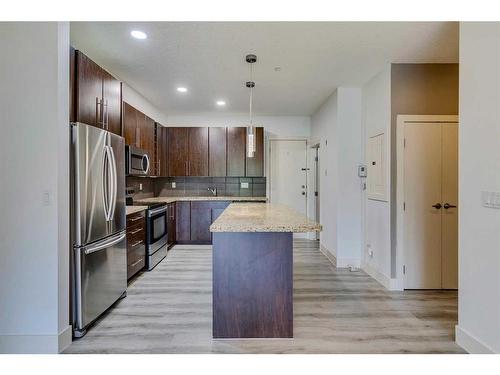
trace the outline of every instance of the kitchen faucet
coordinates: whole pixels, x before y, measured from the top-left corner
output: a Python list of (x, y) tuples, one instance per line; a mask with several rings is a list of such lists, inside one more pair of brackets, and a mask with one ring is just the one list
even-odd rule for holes
[(217, 189), (216, 187), (212, 188), (208, 187), (208, 189), (207, 190), (213, 193), (211, 194), (214, 196), (218, 195), (217, 194)]

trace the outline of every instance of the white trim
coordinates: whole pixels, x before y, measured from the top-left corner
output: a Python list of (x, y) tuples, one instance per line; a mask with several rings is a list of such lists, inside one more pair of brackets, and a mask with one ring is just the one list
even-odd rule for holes
[(0, 353), (11, 354), (55, 354), (60, 353), (66, 349), (72, 342), (72, 328), (69, 324), (62, 332), (57, 335), (0, 335)]
[(383, 286), (388, 290), (393, 291), (403, 291), (403, 286), (399, 280), (394, 278), (390, 278), (383, 274), (373, 267), (366, 263), (361, 264), (361, 269), (365, 272), (371, 277)]
[(321, 244), (320, 243), (319, 249), (322, 254), (329, 260), (334, 267), (337, 267), (337, 261), (335, 255), (331, 252), (324, 246)]
[(361, 266), (361, 262), (359, 258), (338, 258), (337, 256), (336, 261), (337, 259), (337, 268), (351, 268), (349, 267), (360, 268)]
[(458, 325), (455, 325), (455, 343), (461, 347), (469, 353), (474, 354), (494, 354), (495, 352), (488, 346), (480, 341)]
[(404, 124), (411, 122), (425, 122), (458, 123), (459, 119), (457, 115), (397, 115), (396, 142), (397, 177), (396, 192), (396, 208), (397, 212), (396, 219), (396, 276), (397, 284), (404, 288), (404, 276), (402, 270), (404, 263), (404, 212), (403, 208), (404, 196)]

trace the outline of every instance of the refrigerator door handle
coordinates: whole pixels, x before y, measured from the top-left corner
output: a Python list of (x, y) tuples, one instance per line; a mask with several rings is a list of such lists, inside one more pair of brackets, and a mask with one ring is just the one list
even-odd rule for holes
[(109, 214), (110, 210), (109, 201), (110, 203), (109, 196), (109, 154), (107, 146), (104, 146), (104, 149), (102, 161), (102, 184), (103, 204), (104, 214), (106, 221), (109, 221)]
[(109, 146), (108, 145), (109, 149), (111, 158), (110, 162), (112, 177), (112, 188), (110, 211), (109, 220), (113, 220), (114, 218), (116, 206), (117, 198), (117, 183), (118, 185), (117, 169), (116, 160), (113, 148)]
[(114, 195), (116, 195), (116, 180), (114, 177), (115, 172), (114, 164), (114, 160), (111, 147), (106, 145), (104, 148), (104, 153), (105, 165), (107, 165), (107, 168), (105, 168), (105, 175), (103, 179), (105, 187), (103, 190), (104, 194), (104, 203), (105, 215), (106, 221), (111, 221), (114, 214), (113, 204), (114, 200)]
[(84, 253), (86, 255), (105, 249), (110, 247), (122, 241), (126, 236), (126, 232), (125, 232), (118, 235), (117, 235), (105, 240), (105, 241), (90, 245), (85, 248)]

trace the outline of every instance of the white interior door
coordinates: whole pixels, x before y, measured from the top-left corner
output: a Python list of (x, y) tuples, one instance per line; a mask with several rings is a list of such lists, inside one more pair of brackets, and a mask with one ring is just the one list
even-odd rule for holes
[(458, 206), (458, 129), (457, 123), (442, 123), (442, 200), (443, 204), (442, 217), (442, 289), (458, 289), (458, 207), (451, 206)]
[(405, 124), (404, 129), (405, 146), (404, 151), (404, 237), (405, 289), (456, 289), (458, 282), (458, 217), (457, 213), (458, 187), (458, 123), (447, 123), (415, 122)]
[(270, 202), (284, 204), (305, 215), (307, 211), (307, 171), (305, 170), (307, 166), (307, 144), (305, 140), (270, 140)]
[(404, 163), (405, 215), (404, 220), (405, 228), (404, 232), (405, 288), (410, 289), (441, 289), (441, 209), (433, 206), (441, 207), (441, 128), (439, 124), (426, 123), (422, 124), (409, 123), (405, 125), (405, 137), (406, 143), (404, 155)]

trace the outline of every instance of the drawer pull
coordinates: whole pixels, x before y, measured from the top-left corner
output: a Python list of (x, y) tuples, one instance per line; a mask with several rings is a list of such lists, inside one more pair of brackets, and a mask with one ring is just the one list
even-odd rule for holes
[(143, 228), (138, 228), (140, 229), (137, 229), (133, 231), (132, 231), (128, 234), (133, 235), (143, 230)]
[(135, 247), (140, 244), (144, 242), (142, 240), (138, 240), (140, 241), (137, 241), (131, 245), (132, 248)]
[(129, 219), (129, 221), (134, 222), (138, 220), (143, 219), (143, 216), (139, 216), (139, 217), (133, 219)]
[(137, 262), (132, 263), (130, 267), (132, 268), (136, 266), (138, 264), (144, 260), (142, 258), (136, 261)]

